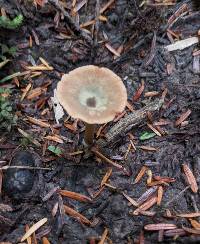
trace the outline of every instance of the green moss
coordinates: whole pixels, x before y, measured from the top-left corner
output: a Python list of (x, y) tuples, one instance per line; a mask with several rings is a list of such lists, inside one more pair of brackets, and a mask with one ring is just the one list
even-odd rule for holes
[(22, 25), (23, 19), (23, 15), (20, 14), (17, 16), (12, 20), (11, 21), (8, 17), (2, 16), (0, 16), (0, 27), (3, 27), (4, 28), (13, 30), (16, 29)]

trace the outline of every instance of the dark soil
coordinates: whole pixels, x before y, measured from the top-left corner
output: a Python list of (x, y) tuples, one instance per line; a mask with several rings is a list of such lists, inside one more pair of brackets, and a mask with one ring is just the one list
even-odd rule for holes
[[(0, 166), (17, 165), (35, 167), (37, 169), (12, 169), (2, 170), (3, 178), (3, 185), (0, 197), (0, 242), (19, 243), (24, 234), (26, 224), (30, 227), (43, 218), (48, 218), (47, 222), (36, 231), (37, 243), (45, 243), (42, 237), (47, 237), (50, 243), (97, 243), (101, 240), (104, 229), (108, 229), (108, 237), (104, 243), (145, 243), (158, 243), (158, 231), (148, 231), (143, 228), (148, 224), (167, 223), (175, 224), (179, 228), (186, 227), (193, 228), (187, 218), (176, 217), (176, 214), (200, 212), (200, 201), (199, 190), (196, 194), (190, 189), (181, 164), (186, 164), (193, 173), (198, 185), (200, 181), (200, 127), (200, 72), (199, 57), (192, 54), (198, 49), (198, 45), (193, 45), (185, 49), (168, 53), (163, 47), (171, 43), (168, 28), (182, 39), (197, 35), (200, 25), (200, 14), (197, 4), (193, 5), (190, 0), (181, 1), (171, 6), (140, 6), (141, 0), (117, 0), (101, 14), (107, 18), (107, 22), (99, 21), (85, 28), (87, 32), (79, 28), (80, 24), (97, 18), (99, 9), (109, 0), (100, 0), (100, 8), (97, 1), (88, 0), (73, 18), (71, 1), (58, 1), (58, 3), (67, 2), (65, 10), (70, 16), (72, 22), (52, 3), (57, 1), (49, 1), (42, 7), (33, 5), (34, 1), (0, 0), (0, 6), (11, 19), (21, 13), (24, 17), (23, 25), (15, 30), (0, 29), (0, 43), (18, 47), (16, 55), (11, 62), (1, 69), (0, 79), (15, 72), (24, 71), (26, 66), (41, 65), (40, 57), (44, 58), (54, 69), (50, 71), (43, 71), (36, 77), (28, 76), (18, 77), (19, 87), (14, 79), (0, 85), (12, 89), (11, 101), (15, 112), (18, 116), (17, 125), (9, 132), (1, 130), (0, 141)], [(150, 114), (127, 133), (120, 135), (116, 141), (110, 143), (101, 151), (105, 156), (126, 168), (126, 172), (117, 168), (94, 156), (83, 153), (72, 155), (71, 153), (82, 151), (82, 142), (84, 126), (82, 122), (73, 120), (65, 115), (59, 126), (56, 123), (50, 98), (62, 74), (86, 64), (92, 64), (110, 68), (122, 78), (127, 88), (129, 102), (136, 111), (155, 100), (155, 96), (146, 97), (145, 92), (158, 91), (157, 97), (164, 96), (164, 104), (160, 110)], [(146, 182), (150, 172), (154, 176), (175, 178), (175, 182), (163, 184), (163, 196), (160, 206), (156, 204), (149, 209), (153, 215), (144, 214), (132, 215), (135, 209), (124, 196), (123, 192), (136, 201), (149, 187)], [(169, 237), (165, 230), (163, 238), (161, 230), (159, 234), (161, 243), (195, 243), (200, 241), (200, 236), (186, 232), (181, 236), (175, 234)], [(139, 138), (144, 131), (152, 132), (147, 123), (154, 124), (162, 119), (167, 121), (167, 125), (153, 126), (163, 134), (141, 142)], [(92, 198), (92, 202), (86, 203), (60, 196), (58, 189), (66, 190), (82, 194)], [(21, 99), (24, 90), (30, 82), (33, 89), (39, 87), (47, 88), (42, 94), (32, 99)], [(92, 221), (92, 226), (85, 225), (81, 220), (64, 213), (63, 204), (74, 209)], [(169, 27), (168, 20), (185, 3), (188, 11), (183, 14)], [(101, 181), (110, 167), (112, 167), (112, 173), (107, 183), (97, 197), (94, 196), (101, 188)], [(27, 116), (39, 119), (49, 123), (51, 127), (45, 128), (29, 122)], [(59, 157), (47, 150), (49, 144), (63, 148), (63, 155)], [(61, 144), (44, 138), (49, 135), (65, 136), (65, 141)], [(124, 48), (118, 58), (105, 47), (106, 42), (117, 51), (120, 46)], [(133, 182), (144, 164), (148, 170), (138, 183)], [(191, 113), (179, 126), (175, 125), (176, 120), (189, 109)], [(136, 101), (131, 100), (137, 91), (144, 79), (144, 91)], [(101, 134), (102, 139), (106, 132), (117, 122), (112, 122), (106, 125)], [(23, 137), (18, 128), (29, 134), (32, 139), (28, 140)], [(131, 146), (129, 153), (130, 138), (136, 147), (136, 151)], [(144, 150), (139, 146), (146, 146), (157, 150)], [(170, 210), (172, 217), (166, 217), (166, 210)], [(63, 125), (73, 125), (73, 130)], [(57, 211), (52, 216), (52, 210), (57, 207)], [(126, 107), (126, 114), (133, 113)], [(157, 196), (157, 187), (155, 192), (150, 197)], [(32, 143), (34, 138), (40, 145)], [(76, 1), (77, 5), (84, 1)], [(30, 47), (30, 37), (33, 43)], [(37, 167), (52, 169), (45, 170)], [(166, 97), (162, 94), (167, 91)], [(196, 69), (194, 62), (198, 64)]]

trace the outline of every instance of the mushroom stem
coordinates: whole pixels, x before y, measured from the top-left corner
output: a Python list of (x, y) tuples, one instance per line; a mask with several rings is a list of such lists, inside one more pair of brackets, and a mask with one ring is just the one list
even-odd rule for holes
[(92, 145), (93, 143), (95, 129), (95, 125), (93, 124), (91, 124), (85, 123), (85, 128), (84, 141), (87, 146)]

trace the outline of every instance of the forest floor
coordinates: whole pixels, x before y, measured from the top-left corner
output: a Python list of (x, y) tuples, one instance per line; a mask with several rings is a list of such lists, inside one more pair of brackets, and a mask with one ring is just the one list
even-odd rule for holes
[[(48, 0), (22, 1), (0, 0), (1, 15), (13, 19), (20, 14), (24, 17), (22, 24), (15, 29), (0, 26), (0, 63), (7, 60), (0, 72), (0, 84), (1, 94), (12, 106), (12, 113), (17, 117), (16, 121), (6, 121), (0, 117), (0, 243), (41, 243), (45, 244), (108, 243), (195, 243), (200, 241), (200, 197), (198, 189), (200, 178), (200, 53), (197, 42), (192, 44), (200, 29), (200, 11), (190, 0), (180, 1), (100, 0), (71, 0), (65, 1)], [(62, 75), (78, 67), (89, 64), (106, 67), (112, 70), (122, 78), (128, 93), (128, 102), (125, 111), (109, 124), (97, 126), (96, 141), (105, 140), (110, 128), (130, 114), (137, 114), (136, 118), (128, 131), (126, 129), (112, 141), (108, 141), (105, 148), (95, 148), (96, 152), (86, 155), (82, 146), (84, 124), (79, 120), (74, 120), (65, 113), (59, 124), (56, 123), (52, 99), (56, 86)], [(167, 51), (166, 46), (187, 38), (189, 45), (181, 50)], [(9, 123), (13, 124), (9, 131)]]

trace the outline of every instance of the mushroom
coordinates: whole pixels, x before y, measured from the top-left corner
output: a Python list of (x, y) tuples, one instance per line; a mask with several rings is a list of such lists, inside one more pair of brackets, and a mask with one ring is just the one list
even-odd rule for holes
[(74, 118), (79, 119), (85, 122), (85, 130), (84, 141), (87, 146), (91, 145), (93, 141), (95, 129), (95, 124), (101, 124), (106, 123), (114, 119), (115, 116), (123, 111), (125, 107), (127, 100), (127, 94), (126, 89), (121, 79), (112, 71), (107, 68), (90, 65), (77, 68), (67, 74), (63, 75), (61, 80), (57, 86), (57, 96), (60, 103), (70, 116)]

